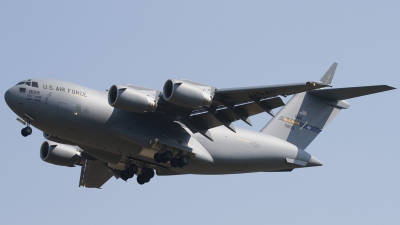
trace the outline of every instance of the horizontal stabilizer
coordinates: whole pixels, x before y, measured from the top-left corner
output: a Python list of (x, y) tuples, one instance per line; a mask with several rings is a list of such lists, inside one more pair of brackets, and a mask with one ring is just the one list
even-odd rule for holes
[(359, 87), (339, 88), (330, 89), (314, 90), (307, 93), (309, 93), (314, 96), (321, 98), (332, 100), (343, 100), (362, 96), (381, 92), (395, 89), (397, 89), (386, 85), (378, 85), (376, 86), (363, 86)]

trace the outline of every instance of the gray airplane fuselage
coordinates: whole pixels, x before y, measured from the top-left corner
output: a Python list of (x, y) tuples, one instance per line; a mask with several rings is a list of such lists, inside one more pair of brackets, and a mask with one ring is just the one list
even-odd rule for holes
[[(165, 170), (157, 170), (158, 175), (189, 174), (223, 174), (276, 171), (282, 171), (303, 167), (294, 163), (289, 163), (288, 159), (299, 160), (307, 163), (306, 167), (323, 165), (318, 160), (303, 150), (290, 143), (275, 137), (259, 132), (236, 128), (236, 133), (223, 126), (210, 129), (213, 138), (213, 142), (198, 133), (193, 134), (174, 118), (171, 114), (155, 112), (136, 113), (114, 108), (108, 104), (108, 91), (99, 91), (67, 82), (50, 79), (32, 79), (31, 82), (37, 82), (37, 87), (30, 86), (23, 84), (12, 87), (5, 94), (5, 99), (9, 107), (21, 118), (28, 116), (32, 118), (31, 125), (42, 131), (61, 143), (79, 146), (83, 151), (94, 157), (111, 164), (116, 164), (126, 157), (130, 157), (146, 164), (146, 162), (166, 168)], [(153, 151), (147, 146), (154, 139), (171, 141), (175, 143), (186, 142), (191, 139), (192, 143), (199, 144), (198, 155), (195, 151), (195, 156), (189, 166), (182, 168), (172, 168), (164, 164), (156, 164), (152, 157)], [(202, 153), (204, 160), (200, 157)]]

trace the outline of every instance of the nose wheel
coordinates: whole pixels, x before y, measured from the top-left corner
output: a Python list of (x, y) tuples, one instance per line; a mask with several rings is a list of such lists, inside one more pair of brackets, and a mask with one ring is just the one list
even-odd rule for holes
[(28, 126), (24, 128), (21, 130), (21, 132), (22, 136), (26, 137), (32, 134), (32, 128)]
[(18, 117), (17, 120), (19, 122), (26, 126), (26, 127), (21, 130), (21, 132), (22, 136), (26, 137), (32, 134), (32, 128), (30, 126), (30, 122), (34, 121), (34, 119), (28, 115), (26, 113), (22, 118), (24, 119), (22, 119)]

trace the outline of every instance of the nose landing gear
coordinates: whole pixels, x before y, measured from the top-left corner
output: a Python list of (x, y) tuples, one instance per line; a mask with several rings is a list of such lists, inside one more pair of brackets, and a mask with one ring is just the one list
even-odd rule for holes
[(24, 119), (22, 119), (18, 117), (17, 120), (19, 122), (23, 124), (24, 125), (26, 125), (26, 127), (21, 130), (21, 132), (22, 136), (26, 137), (32, 134), (32, 128), (30, 126), (30, 122), (34, 121), (34, 119), (28, 115), (26, 113), (23, 118)]
[(24, 128), (21, 130), (21, 132), (22, 136), (26, 137), (32, 134), (32, 128), (28, 126)]

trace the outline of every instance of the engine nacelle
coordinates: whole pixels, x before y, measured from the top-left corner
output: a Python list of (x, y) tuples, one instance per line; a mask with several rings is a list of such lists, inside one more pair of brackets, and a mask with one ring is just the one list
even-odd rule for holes
[[(119, 85), (113, 85), (110, 89), (108, 93), (108, 101), (111, 106), (116, 108), (133, 112), (142, 113), (149, 111), (153, 111), (157, 108), (156, 99), (148, 96), (145, 92), (149, 92), (148, 89), (143, 91), (127, 86), (123, 85), (117, 86)], [(157, 92), (153, 90), (152, 92)]]
[(61, 166), (65, 166), (72, 167), (77, 164), (81, 164), (81, 159), (82, 159), (77, 149), (72, 146), (68, 145), (61, 144), (50, 141), (46, 141), (42, 143), (40, 150), (40, 156), (43, 161), (53, 164)]
[(173, 104), (188, 107), (210, 106), (212, 103), (212, 96), (208, 93), (202, 90), (201, 87), (191, 84), (191, 83), (179, 80), (167, 80), (163, 88), (163, 98), (167, 101)]

